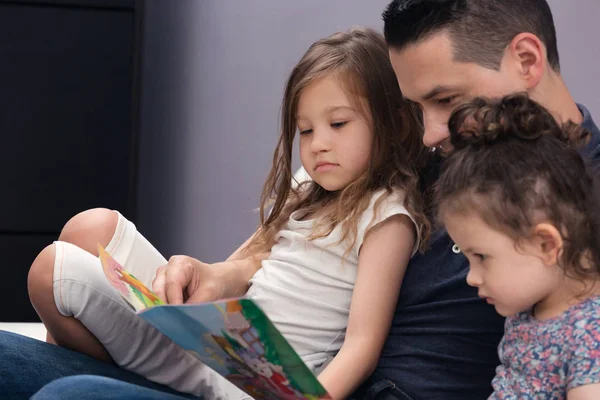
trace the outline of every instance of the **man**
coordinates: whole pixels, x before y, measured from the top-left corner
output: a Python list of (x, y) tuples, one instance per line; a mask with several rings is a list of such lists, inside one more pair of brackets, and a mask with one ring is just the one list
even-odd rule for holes
[[(525, 90), (537, 101), (552, 111), (558, 120), (570, 120), (582, 124), (593, 132), (593, 139), (585, 150), (592, 158), (597, 155), (600, 135), (587, 111), (573, 101), (561, 77), (552, 17), (546, 0), (395, 0), (384, 11), (384, 31), (390, 50), (390, 57), (404, 95), (421, 106), (425, 126), (424, 143), (442, 153), (451, 151), (446, 123), (451, 112), (459, 104), (479, 95), (494, 96)], [(496, 347), (502, 335), (503, 321), (466, 283), (468, 263), (444, 232), (438, 232), (432, 239), (429, 251), (412, 259), (405, 276), (392, 328), (376, 372), (354, 397), (358, 399), (485, 399), (491, 392), (491, 382), (498, 360)], [(31, 357), (46, 357), (45, 365), (58, 364), (66, 368), (67, 357), (76, 357), (82, 372), (117, 377), (116, 367), (101, 366), (63, 349), (45, 349), (42, 343), (34, 346), (20, 337), (0, 335), (0, 354), (10, 354), (13, 364), (26, 361), (29, 350)], [(181, 289), (201, 275), (191, 262), (170, 264), (167, 268), (180, 273), (181, 280), (170, 282)], [(98, 378), (81, 387), (96, 389), (123, 386), (118, 382)], [(77, 383), (78, 378), (67, 379), (47, 388), (50, 394)], [(127, 398), (143, 398), (151, 389), (140, 388), (136, 396), (130, 391)], [(72, 375), (78, 371), (63, 370), (53, 376)], [(11, 365), (1, 361), (0, 373), (7, 372)], [(28, 388), (44, 384), (41, 378), (28, 384)], [(432, 175), (434, 179), (436, 165), (432, 165)], [(143, 381), (134, 381), (138, 384), (151, 386)], [(121, 380), (133, 380), (124, 375)], [(5, 383), (8, 388), (16, 382)], [(247, 271), (240, 274), (252, 275)]]
[[(390, 50), (390, 57), (401, 89), (406, 98), (418, 104), (422, 110), (424, 126), (423, 143), (442, 154), (452, 152), (447, 123), (450, 115), (457, 106), (477, 96), (497, 97), (523, 90), (552, 112), (558, 121), (571, 121), (582, 124), (592, 132), (592, 140), (583, 151), (590, 157), (599, 158), (600, 135), (587, 110), (574, 102), (561, 76), (555, 29), (549, 5), (543, 0), (394, 0), (384, 12), (384, 34)], [(433, 236), (430, 248), (422, 257), (412, 259), (405, 276), (393, 325), (371, 385), (365, 386), (364, 393), (370, 395), (380, 392), (377, 398), (420, 399), (485, 399), (492, 390), (490, 384), (497, 364), (496, 347), (502, 333), (502, 321), (465, 281), (468, 270), (468, 261), (453, 244), (445, 232)]]

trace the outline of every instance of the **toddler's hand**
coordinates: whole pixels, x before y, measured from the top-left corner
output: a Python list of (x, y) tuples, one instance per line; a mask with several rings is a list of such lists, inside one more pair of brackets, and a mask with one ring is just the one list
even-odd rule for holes
[(225, 286), (216, 267), (193, 258), (185, 256), (173, 256), (169, 260), (167, 265), (159, 267), (152, 283), (153, 291), (164, 301), (169, 304), (198, 303), (217, 300), (222, 298), (225, 291)]

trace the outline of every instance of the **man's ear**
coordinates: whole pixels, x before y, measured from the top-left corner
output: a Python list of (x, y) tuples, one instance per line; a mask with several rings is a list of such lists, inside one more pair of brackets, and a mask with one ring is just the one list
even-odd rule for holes
[(516, 71), (525, 84), (526, 89), (532, 89), (539, 83), (543, 76), (547, 67), (547, 58), (545, 46), (537, 36), (531, 33), (520, 33), (511, 41), (506, 50), (507, 60)]
[(535, 226), (531, 242), (533, 245), (537, 256), (539, 256), (546, 265), (555, 265), (559, 262), (559, 258), (562, 252), (563, 246), (563, 239), (561, 234), (554, 225), (547, 223), (542, 223)]

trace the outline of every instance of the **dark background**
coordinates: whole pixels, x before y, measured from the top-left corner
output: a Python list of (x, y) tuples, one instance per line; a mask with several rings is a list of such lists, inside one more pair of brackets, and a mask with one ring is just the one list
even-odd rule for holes
[(3, 305), (0, 309), (0, 321), (38, 321), (37, 316), (30, 304), (26, 289), (28, 268), (41, 249), (56, 240), (63, 225), (73, 215), (88, 208), (103, 207), (119, 210), (134, 222), (136, 217), (136, 154), (138, 133), (139, 65), (141, 38), (141, 3), (131, 0), (75, 1), (0, 1), (0, 133), (3, 140), (0, 152), (0, 181), (3, 187), (0, 202), (0, 294)]

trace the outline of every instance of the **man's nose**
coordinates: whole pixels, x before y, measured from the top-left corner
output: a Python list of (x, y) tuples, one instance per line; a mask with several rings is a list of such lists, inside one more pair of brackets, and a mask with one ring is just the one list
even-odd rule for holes
[(449, 138), (449, 132), (446, 118), (443, 118), (440, 116), (430, 112), (424, 112), (423, 117), (424, 127), (424, 131), (423, 142), (425, 146), (432, 148), (439, 146), (445, 139)]

